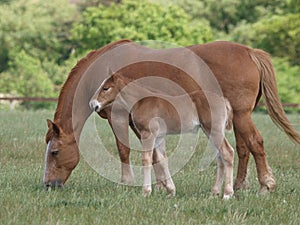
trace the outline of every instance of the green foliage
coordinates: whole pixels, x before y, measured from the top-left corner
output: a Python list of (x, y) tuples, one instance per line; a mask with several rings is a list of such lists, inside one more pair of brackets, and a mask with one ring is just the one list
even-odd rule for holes
[(57, 96), (61, 86), (69, 72), (79, 58), (92, 49), (97, 49), (110, 42), (124, 38), (139, 41), (144, 44), (146, 40), (155, 40), (155, 46), (150, 44), (150, 47), (171, 47), (167, 43), (172, 43), (183, 46), (198, 43), (203, 43), (218, 39), (224, 39), (263, 49), (276, 58), (284, 58), (284, 60), (274, 59), (275, 66), (278, 71), (278, 82), (280, 94), (283, 101), (298, 102), (297, 92), (299, 91), (296, 80), (299, 80), (300, 52), (300, 0), (242, 0), (208, 0), (204, 1), (192, 0), (123, 0), (83, 0), (71, 5), (68, 0), (55, 0), (51, 1), (35, 0), (1, 0), (0, 5), (0, 93), (8, 93), (18, 96), (31, 96), (48, 97)]
[(171, 5), (168, 7), (153, 3), (144, 0), (142, 1), (123, 1), (122, 4), (112, 4), (108, 7), (101, 5), (97, 7), (89, 7), (83, 14), (82, 20), (74, 25), (73, 32), (73, 40), (83, 49), (95, 49), (112, 41), (125, 38), (137, 41), (148, 40), (156, 40), (176, 43), (180, 45), (185, 45), (197, 43), (203, 43), (212, 40), (212, 36), (208, 24), (197, 22), (191, 23), (190, 17), (181, 9), (177, 6)]
[[(53, 87), (52, 83), (47, 74), (42, 68), (41, 62), (38, 59), (26, 54), (24, 50), (23, 51), (14, 54), (14, 61), (9, 63), (10, 68), (9, 72), (3, 73), (3, 80), (0, 81), (1, 92), (7, 93), (11, 93), (11, 89), (12, 90), (20, 96), (25, 96), (36, 97), (45, 96), (45, 93), (47, 93), (47, 97), (53, 97), (54, 93), (52, 89)], [(26, 107), (37, 108), (44, 107), (50, 104), (46, 103), (32, 103), (26, 102), (22, 104)]]
[[(0, 6), (0, 30), (5, 31), (0, 33), (1, 48), (0, 55), (0, 71), (1, 75), (0, 86), (0, 93), (12, 93), (16, 95), (32, 97), (36, 96), (51, 97), (58, 94), (54, 92), (55, 86), (62, 83), (68, 73), (64, 74), (63, 78), (61, 74), (52, 75), (48, 68), (56, 68), (61, 64), (71, 48), (68, 38), (68, 24), (72, 19), (75, 8), (66, 1), (54, 0), (55, 1), (15, 0)], [(53, 79), (54, 76), (60, 79)]]
[[(24, 50), (32, 56), (41, 60), (50, 59), (58, 60), (62, 57), (62, 53), (66, 50), (63, 44), (66, 44), (60, 41), (67, 36), (67, 30), (63, 30), (64, 26), (72, 19), (73, 7), (66, 1), (58, 1), (60, 0), (51, 1), (17, 0), (19, 1), (14, 1), (10, 4), (5, 4), (0, 7), (0, 13), (1, 17), (0, 24), (0, 30), (5, 31), (0, 33), (1, 47), (1, 59), (12, 60), (14, 59), (9, 58), (11, 50), (18, 51)], [(5, 61), (1, 61), (1, 65), (6, 63)], [(1, 67), (0, 72), (4, 69)]]
[[(236, 27), (242, 20), (248, 23), (252, 23), (257, 21), (267, 14), (272, 14), (277, 13), (282, 10), (285, 5), (285, 1), (279, 0), (245, 0), (241, 1), (237, 0), (207, 0), (203, 1), (193, 0), (167, 0), (163, 2), (166, 2), (176, 4), (183, 8), (192, 18), (194, 20), (199, 20), (203, 18), (209, 21), (210, 25), (215, 31), (217, 33), (221, 32), (230, 33), (232, 28)], [(163, 4), (161, 0), (154, 1)]]
[(45, 93), (51, 93), (52, 89), (52, 83), (45, 72), (42, 69), (41, 63), (38, 59), (33, 57), (26, 54), (24, 50), (20, 52), (15, 54), (13, 63), (10, 64), (10, 77), (12, 80), (12, 82), (16, 80), (19, 81), (15, 84), (18, 93), (23, 96), (27, 96), (26, 95), (34, 97), (42, 96)]
[(263, 48), (267, 51), (274, 55), (281, 57), (286, 57), (294, 64), (300, 64), (300, 14), (287, 14), (280, 16), (273, 16), (269, 18), (262, 20), (254, 25), (254, 29), (256, 30), (256, 35), (257, 47)]
[(281, 58), (277, 58), (273, 60), (273, 61), (276, 72), (277, 84), (279, 87), (279, 91), (280, 97), (282, 102), (291, 103), (299, 103), (300, 101), (300, 78), (299, 80), (300, 68), (297, 66), (291, 66), (287, 60)]
[(253, 24), (243, 23), (239, 26), (234, 29), (230, 38), (234, 41), (250, 45), (254, 47), (261, 48), (267, 51), (274, 56), (287, 58), (292, 64), (296, 65), (300, 65), (300, 14), (287, 14), (285, 15), (277, 15), (271, 16), (267, 18), (262, 19), (257, 22)]

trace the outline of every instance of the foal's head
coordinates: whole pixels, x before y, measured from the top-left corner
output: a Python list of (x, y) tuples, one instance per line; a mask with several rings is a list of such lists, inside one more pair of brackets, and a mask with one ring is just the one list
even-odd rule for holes
[(46, 137), (46, 141), (47, 145), (45, 165), (44, 178), (43, 180), (46, 188), (62, 187), (70, 175), (73, 169), (75, 168), (79, 161), (79, 152), (77, 144), (74, 135), (66, 134), (63, 132), (59, 125), (47, 119), (48, 127), (48, 131)]
[(120, 91), (126, 84), (125, 79), (121, 74), (117, 73), (104, 80), (91, 99), (89, 103), (91, 109), (97, 112), (99, 112), (106, 107), (112, 103), (120, 92)]

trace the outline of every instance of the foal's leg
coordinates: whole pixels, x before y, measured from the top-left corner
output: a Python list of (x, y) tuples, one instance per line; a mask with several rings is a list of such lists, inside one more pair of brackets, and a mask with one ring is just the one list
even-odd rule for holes
[(212, 194), (213, 196), (218, 195), (222, 194), (221, 193), (222, 186), (225, 172), (223, 159), (222, 158), (220, 154), (220, 152), (218, 152), (216, 160), (217, 160), (217, 172), (215, 182), (212, 189)]
[(143, 192), (144, 196), (148, 196), (151, 194), (152, 190), (151, 183), (152, 185), (151, 174), (152, 161), (153, 155), (153, 151), (155, 139), (153, 135), (149, 132), (144, 131), (142, 132), (141, 132), (142, 152), (142, 163), (144, 174)]
[(219, 152), (217, 157), (217, 161), (218, 165), (217, 172), (216, 180), (212, 190), (212, 194), (215, 195), (219, 195), (221, 192), (223, 182), (224, 174), (225, 174), (224, 198), (225, 199), (229, 199), (233, 194), (233, 175), (234, 155), (234, 151), (230, 144), (228, 142), (226, 138), (225, 137), (221, 145), (218, 149)]
[(234, 151), (230, 144), (229, 143), (225, 137), (222, 145), (220, 149), (220, 153), (224, 163), (225, 172), (225, 176), (224, 195), (223, 199), (229, 199), (233, 194), (234, 193), (233, 188), (233, 176), (234, 156)]
[[(160, 149), (161, 154), (158, 153), (156, 148), (154, 148), (153, 153), (153, 158), (152, 162), (153, 166), (159, 162), (162, 158), (166, 158), (167, 156), (165, 150), (163, 153)], [(159, 169), (156, 168), (158, 167), (154, 167), (154, 171), (156, 179), (156, 185), (157, 189), (164, 188), (164, 185), (161, 180), (160, 177), (164, 175), (160, 174), (164, 172), (163, 171)], [(131, 123), (129, 124), (132, 130), (135, 134), (137, 138), (141, 141), (141, 136), (140, 134), (136, 128), (133, 123)]]
[(250, 113), (246, 113), (241, 115), (235, 115), (234, 118), (235, 130), (242, 139), (254, 157), (256, 165), (258, 176), (259, 181), (261, 185), (260, 192), (267, 191), (274, 191), (276, 186), (274, 177), (270, 168), (268, 165), (264, 149), (263, 140), (261, 136), (255, 126), (251, 118)]
[(153, 165), (158, 183), (157, 182), (157, 187), (161, 187), (161, 185), (163, 185), (171, 195), (175, 196), (176, 191), (175, 190), (175, 186), (172, 179), (171, 175), (169, 171), (168, 162), (168, 160), (165, 149), (165, 137), (157, 139), (156, 144), (156, 149), (154, 150), (153, 159), (155, 158), (157, 163), (153, 163)]

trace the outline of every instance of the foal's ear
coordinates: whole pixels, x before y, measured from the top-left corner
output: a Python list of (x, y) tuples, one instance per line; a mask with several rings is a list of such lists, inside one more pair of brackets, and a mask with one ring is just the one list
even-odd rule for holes
[(114, 73), (110, 67), (108, 69), (108, 74), (110, 78)]
[(49, 129), (53, 130), (54, 134), (54, 135), (58, 137), (59, 136), (61, 132), (60, 133), (60, 128), (53, 122), (51, 120), (47, 119), (47, 124)]

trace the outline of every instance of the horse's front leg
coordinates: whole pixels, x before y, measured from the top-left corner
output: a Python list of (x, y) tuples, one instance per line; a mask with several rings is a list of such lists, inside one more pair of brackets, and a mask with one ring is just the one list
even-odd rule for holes
[(108, 120), (114, 134), (121, 162), (121, 183), (129, 185), (132, 185), (134, 182), (134, 175), (131, 166), (130, 161), (130, 157), (129, 136), (128, 125), (129, 123), (128, 114), (126, 113), (122, 113), (118, 114), (118, 119), (112, 121), (112, 117), (108, 117)]

